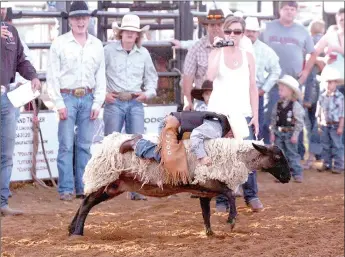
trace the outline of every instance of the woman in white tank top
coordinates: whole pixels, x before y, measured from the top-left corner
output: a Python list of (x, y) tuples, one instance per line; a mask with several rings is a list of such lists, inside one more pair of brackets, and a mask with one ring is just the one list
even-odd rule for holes
[[(232, 17), (226, 21), (223, 27), (225, 39), (234, 41), (234, 46), (215, 49), (210, 53), (208, 66), (207, 79), (213, 82), (213, 90), (209, 102), (208, 111), (220, 113), (232, 117), (236, 117), (231, 125), (231, 119), (229, 120), (233, 131), (237, 127), (241, 132), (241, 127), (246, 118), (251, 118), (250, 122), (248, 126), (254, 125), (256, 137), (259, 133), (258, 118), (258, 92), (255, 79), (255, 63), (253, 55), (239, 47), (239, 43), (243, 35), (244, 29), (244, 25), (241, 20), (236, 17)], [(214, 44), (222, 40), (221, 38), (216, 38)]]

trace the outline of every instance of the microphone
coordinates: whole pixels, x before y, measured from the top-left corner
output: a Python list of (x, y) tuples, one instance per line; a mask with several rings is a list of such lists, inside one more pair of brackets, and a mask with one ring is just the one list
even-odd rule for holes
[(216, 43), (215, 47), (218, 48), (232, 46), (234, 46), (234, 41), (230, 40), (228, 41), (220, 41)]

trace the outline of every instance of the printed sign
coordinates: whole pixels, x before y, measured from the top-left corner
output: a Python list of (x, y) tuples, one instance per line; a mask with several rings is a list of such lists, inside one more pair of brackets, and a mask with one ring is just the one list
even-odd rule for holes
[[(13, 157), (13, 169), (11, 179), (11, 181), (18, 181), (33, 180), (30, 171), (32, 167), (33, 140), (32, 121), (33, 113), (21, 113), (17, 124), (17, 128), (15, 146)], [(43, 111), (39, 113), (40, 127), (42, 131), (45, 150), (52, 174), (54, 178), (58, 178), (57, 161), (56, 161), (58, 150), (58, 118), (55, 112), (48, 111), (46, 112)], [(177, 105), (165, 105), (163, 106), (148, 106), (144, 107), (145, 117), (145, 134), (156, 134), (159, 130), (159, 125), (166, 115), (177, 110)], [(100, 145), (103, 138), (104, 125), (102, 120), (103, 112), (101, 112), (95, 126), (93, 133), (93, 143), (91, 147), (91, 153), (94, 153)], [(38, 178), (43, 179), (49, 178), (49, 175), (46, 163), (43, 155), (40, 140), (36, 160), (36, 174)]]

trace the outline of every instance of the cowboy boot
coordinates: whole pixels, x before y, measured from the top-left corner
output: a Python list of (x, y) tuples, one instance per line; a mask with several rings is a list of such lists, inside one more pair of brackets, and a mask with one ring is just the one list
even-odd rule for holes
[(142, 139), (143, 136), (141, 135), (136, 135), (131, 139), (127, 140), (122, 143), (119, 149), (119, 152), (122, 154), (127, 153), (125, 152), (133, 151), (136, 144), (140, 139)]
[(11, 209), (8, 205), (2, 207), (1, 206), (0, 211), (3, 216), (12, 216), (23, 215), (23, 211)]

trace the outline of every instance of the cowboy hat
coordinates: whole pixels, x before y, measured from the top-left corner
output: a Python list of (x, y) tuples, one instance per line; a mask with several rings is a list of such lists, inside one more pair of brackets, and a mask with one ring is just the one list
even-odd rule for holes
[(93, 16), (95, 16), (95, 15), (97, 12), (97, 10), (93, 11), (93, 12), (89, 10), (88, 5), (83, 1), (73, 1), (70, 7), (70, 9), (68, 13), (64, 12), (65, 11), (61, 12), (61, 16), (66, 19), (72, 17)]
[(145, 32), (149, 30), (150, 26), (148, 25), (147, 25), (140, 29), (140, 19), (137, 15), (133, 14), (126, 14), (122, 19), (121, 26), (120, 28), (116, 22), (113, 22), (112, 24), (112, 28), (114, 31), (114, 32), (118, 33), (118, 31), (123, 30), (139, 32)]
[(1, 1), (1, 8), (12, 8), (13, 6), (11, 2), (5, 1)]
[(335, 81), (338, 83), (336, 84), (343, 84), (344, 82), (344, 77), (339, 70), (335, 68), (330, 66), (326, 66), (323, 70), (321, 74), (321, 80), (322, 82)]
[(213, 24), (217, 24), (224, 23), (225, 19), (223, 11), (220, 9), (215, 9), (213, 10), (209, 10), (208, 15), (205, 17), (199, 17), (199, 22), (204, 25)]
[(260, 30), (260, 26), (257, 18), (255, 17), (247, 17), (245, 20), (246, 26), (246, 30), (254, 31), (258, 31)]
[(204, 100), (203, 96), (202, 96), (205, 91), (212, 91), (213, 89), (213, 82), (212, 82), (208, 80), (204, 81), (201, 88), (199, 89), (197, 88), (193, 88), (191, 92), (191, 96), (196, 99), (199, 100), (204, 101)]
[(279, 79), (277, 83), (283, 84), (291, 89), (294, 93), (295, 98), (300, 100), (302, 98), (302, 94), (299, 88), (299, 83), (296, 79), (289, 75), (285, 75), (280, 79)]

